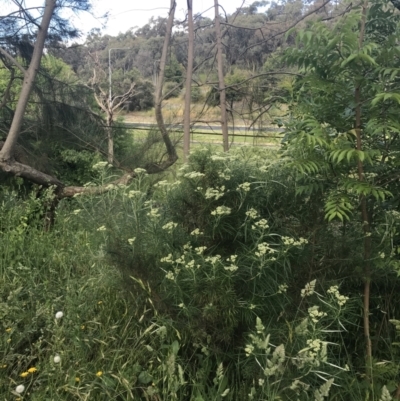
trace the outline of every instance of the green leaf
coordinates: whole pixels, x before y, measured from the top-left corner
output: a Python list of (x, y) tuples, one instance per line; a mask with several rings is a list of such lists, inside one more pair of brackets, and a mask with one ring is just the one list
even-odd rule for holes
[(144, 384), (148, 384), (148, 383), (152, 382), (153, 378), (147, 371), (142, 371), (139, 375), (138, 379), (140, 383)]

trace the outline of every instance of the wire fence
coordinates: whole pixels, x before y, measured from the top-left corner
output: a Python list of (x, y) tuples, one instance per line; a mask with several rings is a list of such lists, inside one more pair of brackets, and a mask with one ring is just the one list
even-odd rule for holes
[[(273, 127), (259, 128), (253, 128), (247, 129), (247, 127), (230, 127), (229, 137), (244, 137), (250, 139), (254, 138), (273, 139), (283, 139), (283, 129)], [(204, 126), (198, 127), (193, 126), (190, 133), (192, 138), (197, 135), (204, 135), (215, 136), (222, 135), (220, 131), (218, 133), (219, 127), (211, 127), (213, 126), (205, 127)], [(154, 125), (145, 125), (130, 123), (124, 123), (114, 127), (115, 129), (122, 128), (138, 131), (153, 131), (158, 128)], [(183, 133), (183, 127), (176, 125), (167, 125), (168, 131), (172, 133)], [(197, 129), (205, 129), (209, 131), (200, 131)], [(271, 133), (276, 133), (276, 135), (271, 135)], [(239, 133), (244, 131), (246, 133)]]

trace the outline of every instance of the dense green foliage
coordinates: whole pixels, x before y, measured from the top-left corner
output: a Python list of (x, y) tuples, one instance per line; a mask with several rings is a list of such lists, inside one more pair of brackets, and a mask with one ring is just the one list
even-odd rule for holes
[[(242, 30), (228, 25), (225, 32), (227, 69), (228, 102), (232, 112), (234, 104), (242, 101), (252, 110), (269, 100), (280, 110), (280, 122), (285, 131), (279, 149), (239, 148), (223, 154), (202, 145), (192, 152), (187, 163), (161, 174), (147, 175), (148, 160), (161, 160), (160, 135), (152, 130), (144, 142), (135, 142), (122, 125), (114, 124), (116, 156), (123, 166), (134, 168), (135, 180), (128, 185), (112, 184), (118, 171), (102, 160), (105, 135), (90, 92), (79, 80), (91, 78), (83, 57), (69, 60), (70, 67), (53, 56), (46, 56), (24, 120), (24, 132), (17, 157), (45, 171), (55, 172), (68, 183), (86, 184), (88, 193), (58, 202), (52, 227), (46, 222), (56, 203), (52, 188), (25, 187), (19, 178), (0, 189), (0, 379), (0, 395), (28, 400), (144, 400), (148, 401), (265, 400), (303, 401), (344, 400), (387, 401), (400, 398), (399, 311), (400, 240), (399, 177), (400, 15), (388, 0), (378, 0), (354, 7), (343, 1), (337, 6), (347, 10), (340, 18), (307, 21), (278, 43), (253, 48), (258, 31), (244, 28), (265, 21), (282, 23), (285, 14), (302, 16), (309, 5), (292, 1), (272, 5), (264, 14), (257, 11), (266, 2), (256, 2), (236, 16)], [(117, 94), (133, 83), (143, 90), (143, 97), (132, 98), (127, 106), (136, 109), (149, 107), (151, 82), (165, 24), (163, 19), (152, 19), (148, 25), (119, 37), (121, 47), (135, 45), (135, 53), (115, 53), (114, 89)], [(179, 94), (184, 75), (185, 33), (177, 31), (171, 51), (164, 94), (173, 89)], [(0, 70), (0, 89), (5, 92), (9, 81), (13, 83), (6, 106), (2, 108), (1, 130), (6, 133), (19, 88), (18, 71)], [(99, 72), (115, 39), (93, 32), (80, 52), (97, 51)], [(197, 18), (200, 45), (196, 61), (210, 51), (213, 33), (202, 18)], [(205, 99), (199, 85), (192, 97), (211, 103), (219, 99), (214, 83)], [(277, 66), (286, 68), (286, 79), (269, 76)], [(265, 56), (279, 44), (284, 47), (265, 63)], [(252, 81), (247, 63), (256, 72), (266, 72)], [(236, 56), (245, 50), (251, 52), (245, 61)], [(141, 59), (141, 72), (132, 66)], [(205, 77), (207, 62), (198, 75)], [(108, 89), (104, 78), (98, 86)]]
[[(375, 260), (381, 267), (381, 278), (376, 277), (371, 320), (375, 347), (374, 387), (368, 388), (362, 378), (364, 360), (359, 291), (358, 250), (361, 242), (358, 223), (326, 222), (322, 197), (295, 196), (296, 181), (290, 165), (270, 152), (252, 150), (224, 155), (202, 149), (192, 154), (190, 164), (180, 169), (176, 180), (156, 182), (139, 168), (138, 179), (129, 187), (114, 187), (105, 195), (97, 197), (82, 196), (63, 203), (58, 210), (56, 224), (50, 232), (43, 232), (42, 217), (50, 192), (43, 198), (32, 197), (20, 202), (15, 194), (2, 192), (1, 269), (3, 313), (2, 380), (4, 394), (23, 382), (32, 399), (80, 399), (89, 396), (96, 400), (107, 394), (110, 399), (194, 399), (260, 400), (270, 397), (307, 400), (329, 395), (329, 399), (362, 399), (365, 391), (371, 391), (370, 399), (380, 400), (383, 384), (392, 392), (396, 387), (398, 353), (391, 343), (395, 341), (395, 329), (387, 319), (395, 316), (397, 275), (386, 266), (386, 258), (379, 255)], [(381, 250), (388, 252), (392, 240), (382, 232)], [(399, 223), (398, 214), (387, 211), (392, 231)], [(100, 163), (96, 167), (101, 181), (108, 177), (107, 167)], [(57, 310), (64, 313), (63, 319), (53, 319)], [(62, 364), (53, 362), (58, 354)]]

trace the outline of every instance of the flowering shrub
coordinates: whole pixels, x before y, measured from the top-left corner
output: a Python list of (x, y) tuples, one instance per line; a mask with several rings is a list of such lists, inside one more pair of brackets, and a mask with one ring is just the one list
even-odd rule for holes
[[(357, 379), (361, 376), (354, 356), (345, 352), (357, 329), (359, 283), (349, 276), (352, 268), (348, 258), (338, 264), (337, 250), (357, 249), (358, 238), (352, 239), (352, 226), (346, 227), (349, 236), (342, 241), (343, 228), (320, 219), (325, 212), (317, 200), (299, 196), (295, 199), (292, 179), (281, 160), (262, 150), (241, 150), (227, 154), (215, 154), (206, 148), (192, 154), (190, 163), (180, 168), (177, 181), (151, 176), (137, 168), (137, 179), (129, 186), (108, 186), (108, 192), (100, 196), (80, 196), (62, 204), (54, 230), (44, 234), (31, 216), (42, 202), (33, 196), (19, 210), (13, 197), (2, 203), (0, 276), (6, 284), (0, 288), (2, 307), (0, 317), (4, 332), (0, 365), (0, 392), (27, 398), (33, 394), (38, 399), (104, 399), (104, 393), (108, 398), (141, 399), (256, 400), (272, 399), (325, 400), (339, 396), (348, 381), (361, 394)], [(395, 389), (398, 365), (387, 360), (374, 366), (377, 382), (374, 401), (388, 399)], [(395, 262), (393, 252), (384, 243), (374, 258), (382, 267)], [(102, 181), (107, 182), (107, 166), (98, 166)], [(394, 230), (398, 216), (388, 212), (388, 220)], [(397, 320), (391, 319), (397, 329), (400, 325)]]

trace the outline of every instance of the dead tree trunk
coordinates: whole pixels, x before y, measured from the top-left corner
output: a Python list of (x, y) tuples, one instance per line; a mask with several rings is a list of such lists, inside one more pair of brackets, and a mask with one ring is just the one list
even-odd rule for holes
[(166, 31), (162, 53), (160, 61), (158, 78), (155, 90), (155, 113), (157, 124), (162, 136), (168, 155), (167, 164), (171, 165), (178, 159), (175, 148), (171, 140), (165, 125), (162, 112), (162, 92), (164, 80), (165, 68), (167, 59), (169, 43), (171, 39), (174, 17), (176, 6), (176, 0), (171, 0), (170, 6), (169, 17), (167, 23)]
[(114, 164), (114, 146), (113, 127), (112, 128), (113, 120), (113, 112), (111, 109), (107, 117), (107, 129), (108, 149), (108, 163), (112, 165)]
[(226, 92), (225, 87), (223, 66), (222, 43), (222, 39), (220, 23), (219, 16), (219, 7), (218, 0), (214, 0), (215, 14), (215, 28), (217, 44), (217, 58), (218, 70), (219, 92), (220, 97), (221, 119), (221, 127), (223, 139), (223, 147), (224, 151), (229, 151), (229, 142), (227, 121), (226, 102)]
[(188, 158), (190, 150), (190, 125), (191, 91), (191, 85), (193, 70), (194, 39), (194, 32), (193, 15), (192, 0), (187, 0), (188, 18), (188, 32), (189, 36), (188, 47), (188, 57), (186, 75), (185, 107), (184, 116), (184, 136), (183, 141), (184, 161), (186, 162)]

